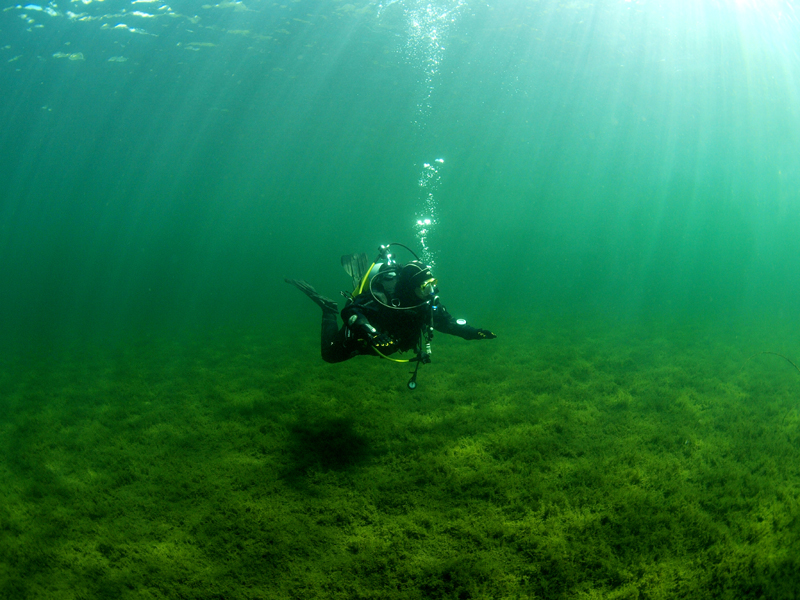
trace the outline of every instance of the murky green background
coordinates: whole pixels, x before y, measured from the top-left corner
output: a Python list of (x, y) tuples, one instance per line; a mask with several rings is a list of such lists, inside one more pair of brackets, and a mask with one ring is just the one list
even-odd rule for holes
[(175, 4), (111, 2), (44, 6), (56, 13), (11, 6), (3, 13), (2, 188), (2, 334), (12, 346), (55, 336), (120, 335), (152, 329), (264, 323), (282, 327), (298, 313), (296, 292), (281, 283), (284, 276), (306, 278), (332, 296), (348, 282), (338, 268), (339, 255), (362, 250), (372, 255), (381, 243), (400, 241), (419, 246), (413, 224), (426, 208), (427, 190), (418, 186), (426, 163), (439, 166), (434, 193), (437, 221), (429, 238), (445, 297), (476, 313), (530, 314), (546, 307), (656, 318), (668, 311), (714, 319), (722, 313), (779, 312), (791, 321), (798, 303), (799, 214), (797, 18), (790, 3), (708, 2), (567, 2), (418, 3), (397, 1), (384, 6), (338, 2)]

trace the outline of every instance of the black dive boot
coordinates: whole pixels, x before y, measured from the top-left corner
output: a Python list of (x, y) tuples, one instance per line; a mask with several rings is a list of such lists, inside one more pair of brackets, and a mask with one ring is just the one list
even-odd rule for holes
[(312, 286), (306, 282), (301, 280), (285, 279), (286, 282), (295, 286), (305, 294), (322, 309), (323, 313), (331, 313), (338, 314), (339, 311), (337, 302), (333, 300), (318, 294)]

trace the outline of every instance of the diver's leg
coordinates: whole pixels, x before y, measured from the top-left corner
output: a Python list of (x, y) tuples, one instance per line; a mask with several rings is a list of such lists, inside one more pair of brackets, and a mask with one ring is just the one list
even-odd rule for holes
[(305, 281), (299, 280), (286, 279), (285, 281), (295, 286), (304, 293), (322, 309), (321, 342), (321, 354), (324, 361), (331, 363), (341, 362), (352, 357), (354, 353), (346, 334), (346, 328), (339, 329), (338, 320), (338, 306), (336, 302), (317, 293), (315, 289)]
[(339, 329), (336, 314), (324, 312), (322, 317), (321, 340), (321, 355), (324, 360), (329, 363), (335, 363), (347, 360), (353, 356), (354, 354), (348, 343), (345, 326)]

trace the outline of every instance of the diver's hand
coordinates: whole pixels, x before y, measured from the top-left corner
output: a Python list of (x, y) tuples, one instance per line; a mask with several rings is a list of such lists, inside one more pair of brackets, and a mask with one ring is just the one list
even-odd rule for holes
[(371, 346), (382, 352), (386, 352), (391, 350), (396, 342), (387, 334), (380, 334), (370, 338), (369, 342)]
[(476, 334), (478, 336), (473, 339), (495, 339), (497, 336), (492, 332), (488, 330), (482, 329), (477, 329)]
[(381, 351), (387, 351), (391, 349), (395, 342), (388, 334), (379, 332), (369, 324), (365, 324), (364, 329), (369, 345)]

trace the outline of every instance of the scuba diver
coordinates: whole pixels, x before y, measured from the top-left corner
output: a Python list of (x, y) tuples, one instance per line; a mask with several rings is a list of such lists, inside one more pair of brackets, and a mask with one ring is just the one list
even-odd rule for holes
[[(339, 328), (337, 317), (339, 313), (337, 302), (323, 296), (305, 281), (289, 279), (284, 280), (297, 287), (322, 309), (321, 353), (324, 361), (331, 363), (341, 362), (358, 355), (376, 355), (397, 362), (415, 362), (416, 366), (408, 383), (409, 389), (415, 389), (417, 372), (420, 364), (430, 362), (431, 342), (434, 330), (458, 336), (467, 340), (495, 339), (496, 335), (490, 331), (467, 326), (465, 319), (455, 319), (440, 302), (436, 280), (431, 273), (431, 267), (424, 264), (410, 248), (397, 242), (381, 247), (378, 256), (370, 267), (365, 253), (342, 256), (342, 265), (353, 279), (354, 292), (341, 292), (348, 299), (340, 314), (344, 324)], [(397, 263), (390, 252), (391, 246), (401, 246), (410, 252), (416, 259), (404, 265)], [(390, 358), (391, 353), (415, 350), (415, 358), (409, 359)]]

